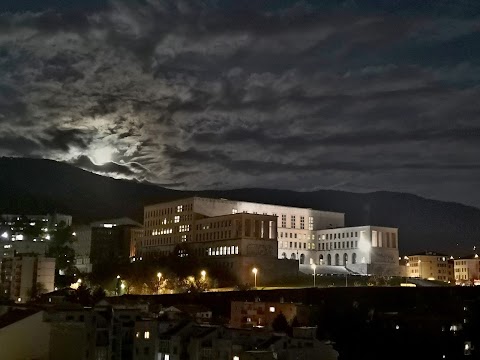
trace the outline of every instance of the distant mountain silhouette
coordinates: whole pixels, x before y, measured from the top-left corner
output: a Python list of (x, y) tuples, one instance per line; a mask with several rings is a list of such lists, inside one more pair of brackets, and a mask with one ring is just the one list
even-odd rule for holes
[(400, 249), (402, 254), (430, 250), (456, 255), (460, 255), (469, 252), (474, 245), (480, 245), (480, 209), (459, 204), (426, 199), (415, 195), (391, 192), (355, 193), (327, 190), (311, 192), (297, 192), (285, 190), (255, 189), (244, 189), (217, 191), (179, 191), (163, 188), (155, 185), (115, 179), (94, 174), (64, 163), (49, 160), (18, 158), (0, 158), (0, 213), (12, 213), (27, 214), (55, 212), (71, 214), (74, 218), (74, 222), (84, 222), (101, 219), (128, 216), (142, 223), (144, 205), (194, 195), (207, 196), (292, 206), (308, 207), (321, 210), (345, 212), (347, 226), (362, 225), (378, 225), (399, 227)]

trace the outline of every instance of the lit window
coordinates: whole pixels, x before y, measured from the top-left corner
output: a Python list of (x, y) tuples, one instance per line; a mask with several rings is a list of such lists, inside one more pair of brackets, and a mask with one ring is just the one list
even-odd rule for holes
[(237, 214), (238, 210), (236, 209), (232, 209), (232, 214)]
[(183, 205), (179, 205), (178, 207), (177, 205), (177, 212), (182, 212), (183, 210)]
[(180, 216), (175, 216), (174, 221), (176, 223), (180, 222)]
[(148, 331), (147, 330), (144, 334), (144, 339), (149, 339), (150, 337), (150, 332)]
[(313, 217), (309, 217), (308, 230), (313, 230)]
[(164, 360), (170, 360), (170, 358), (169, 354), (165, 354)]
[(275, 312), (275, 307), (270, 307), (269, 310), (272, 314), (273, 313)]
[(139, 332), (136, 332), (136, 338), (139, 338), (140, 334)]

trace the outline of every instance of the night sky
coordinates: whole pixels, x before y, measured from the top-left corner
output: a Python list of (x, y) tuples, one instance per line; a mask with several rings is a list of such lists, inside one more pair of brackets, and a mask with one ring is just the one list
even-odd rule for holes
[(331, 189), (363, 192), (381, 190), (409, 192), (433, 198), (480, 206), (480, 0), (401, 0), (315, 1), (174, 1), (0, 0), (0, 156), (45, 157), (64, 161), (95, 172), (121, 178), (135, 178), (179, 189), (218, 189), (242, 187), (262, 187), (300, 190)]

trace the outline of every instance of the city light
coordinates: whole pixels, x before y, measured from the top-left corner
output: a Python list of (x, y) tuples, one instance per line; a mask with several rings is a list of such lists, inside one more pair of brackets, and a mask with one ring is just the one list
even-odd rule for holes
[(5, 232), (1, 235), (2, 238), (7, 239), (8, 238), (8, 234), (9, 233)]
[(252, 272), (254, 275), (254, 286), (256, 289), (257, 285), (257, 277), (258, 269), (254, 267), (252, 270)]
[(158, 271), (157, 276), (160, 282), (162, 275), (162, 274), (163, 273), (159, 272)]
[(120, 275), (117, 275), (116, 278), (119, 279), (121, 278)]
[(120, 286), (121, 289), (124, 290), (126, 286), (125, 283), (122, 282)]
[(77, 283), (81, 284), (82, 283), (82, 279), (79, 279), (78, 278)]
[(205, 280), (206, 276), (206, 272), (207, 271), (203, 270), (201, 272), (202, 279)]

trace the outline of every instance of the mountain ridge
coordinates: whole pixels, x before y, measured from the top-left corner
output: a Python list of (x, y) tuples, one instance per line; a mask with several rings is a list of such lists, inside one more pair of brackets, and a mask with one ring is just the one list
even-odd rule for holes
[(128, 216), (135, 220), (143, 222), (143, 207), (147, 205), (195, 195), (300, 207), (307, 207), (319, 210), (344, 212), (347, 226), (368, 225), (399, 227), (400, 251), (404, 254), (428, 250), (458, 255), (468, 253), (480, 238), (480, 209), (468, 205), (425, 198), (414, 194), (385, 191), (378, 191), (367, 193), (356, 193), (337, 190), (316, 190), (312, 192), (261, 188), (250, 188), (219, 190), (189, 191), (175, 190), (131, 180), (117, 179), (92, 173), (66, 163), (43, 159), (17, 158), (0, 158), (0, 213), (12, 213), (27, 214), (51, 212), (55, 211), (71, 214), (78, 223), (102, 219)]

